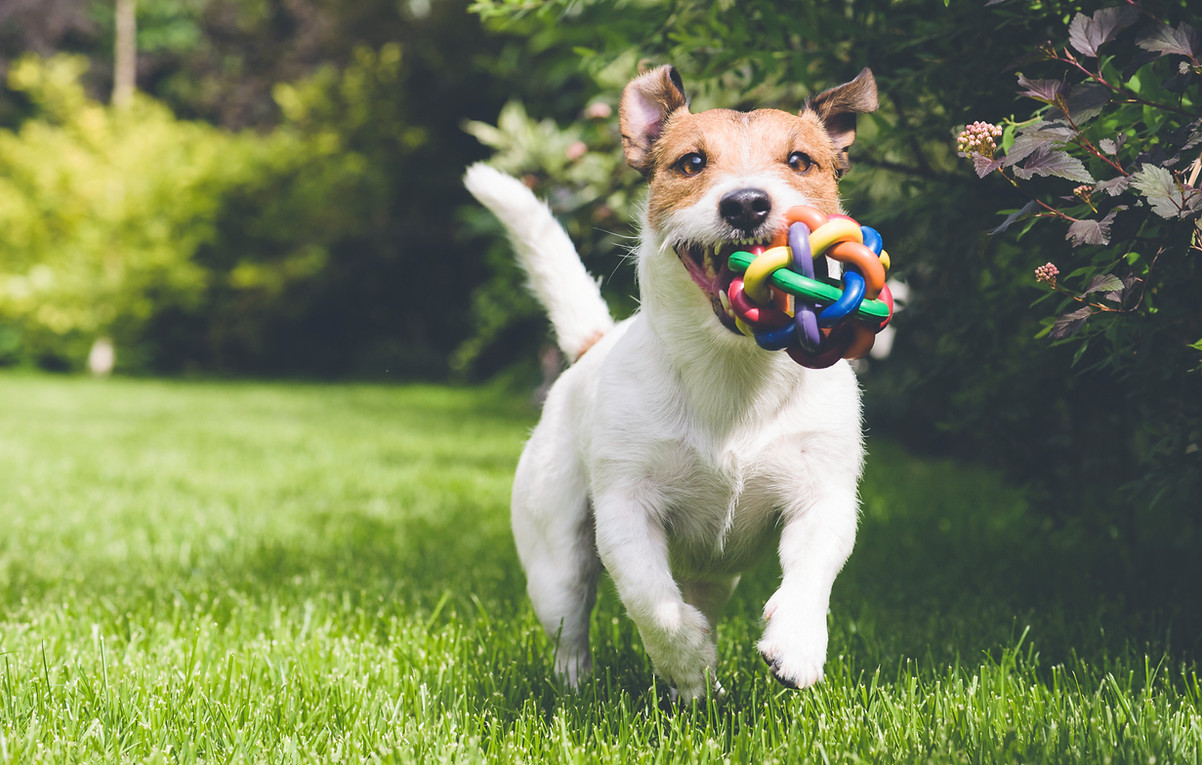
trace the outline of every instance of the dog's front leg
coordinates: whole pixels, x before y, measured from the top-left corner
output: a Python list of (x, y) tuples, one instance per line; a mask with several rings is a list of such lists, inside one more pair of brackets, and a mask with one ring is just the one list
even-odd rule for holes
[(703, 697), (716, 665), (716, 649), (707, 618), (699, 609), (685, 602), (680, 588), (671, 573), (667, 540), (663, 524), (651, 504), (623, 491), (613, 491), (600, 496), (595, 500), (596, 536), (600, 558), (615, 584), (620, 598), (638, 629), (655, 671), (675, 688), (683, 702)]
[(852, 551), (855, 534), (858, 503), (853, 489), (850, 494), (826, 497), (816, 504), (785, 515), (780, 544), (780, 559), (783, 576), (781, 585), (764, 607), (765, 630), (758, 647), (776, 679), (785, 685), (796, 688), (809, 687), (822, 679), (828, 640), (827, 617), (830, 595), (834, 580)]

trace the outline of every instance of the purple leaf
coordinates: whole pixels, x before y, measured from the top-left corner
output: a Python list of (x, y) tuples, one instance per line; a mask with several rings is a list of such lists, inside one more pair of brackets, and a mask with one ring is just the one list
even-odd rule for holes
[(1027, 180), (1035, 176), (1055, 176), (1082, 183), (1094, 184), (1094, 180), (1081, 161), (1060, 150), (1050, 150), (1046, 148), (1041, 148), (1031, 154), (1023, 164), (1014, 167), (1015, 175), (1023, 180)]
[(1065, 238), (1073, 243), (1074, 248), (1083, 244), (1104, 245), (1109, 242), (1109, 231), (1102, 228), (1101, 221), (1086, 219), (1073, 222), (1069, 227)]
[(1003, 163), (1006, 166), (1011, 166), (1024, 159), (1039, 149), (1050, 149), (1063, 147), (1076, 133), (1071, 128), (1062, 122), (1047, 122), (1041, 121), (1019, 131)]
[(1113, 155), (1117, 154), (1117, 146), (1115, 141), (1111, 139), (1101, 139), (1098, 143), (1098, 148), (1103, 152), (1110, 155)]
[(1192, 131), (1186, 141), (1181, 148), (1182, 151), (1189, 151), (1202, 142), (1202, 120), (1196, 120), (1188, 126)]
[(1135, 22), (1138, 18), (1138, 13), (1130, 7), (1113, 7), (1099, 10), (1089, 18), (1078, 12), (1070, 24), (1069, 31), (1069, 40), (1072, 47), (1085, 56), (1096, 57), (1098, 47), (1111, 40), (1123, 29)]
[(1164, 24), (1156, 24), (1136, 41), (1138, 46), (1144, 49), (1162, 55), (1181, 55), (1196, 59), (1199, 46), (1199, 35), (1191, 26), (1183, 22), (1176, 29)]
[(1073, 86), (1066, 101), (1067, 110), (1066, 114), (1075, 124), (1080, 125), (1096, 117), (1111, 100), (1111, 91), (1104, 86), (1096, 83), (1084, 83)]
[(1084, 307), (1065, 314), (1055, 319), (1049, 335), (1052, 340), (1059, 340), (1070, 336), (1081, 330), (1089, 316), (1093, 314), (1093, 309)]
[(1148, 202), (1153, 212), (1163, 218), (1170, 219), (1182, 217), (1186, 213), (1197, 208), (1199, 193), (1197, 189), (1187, 189), (1178, 183), (1171, 172), (1162, 167), (1147, 164), (1140, 167), (1131, 177), (1131, 182)]
[(1064, 88), (1064, 84), (1058, 80), (1045, 79), (1029, 80), (1020, 73), (1017, 77), (1021, 95), (1050, 104), (1054, 103)]
[(1142, 284), (1143, 280), (1133, 275), (1128, 275), (1123, 278), (1123, 282), (1124, 286), (1118, 297), (1117, 301), (1121, 304), (1131, 297)]
[(1130, 184), (1130, 176), (1117, 176), (1117, 177), (1097, 183), (1094, 190), (1103, 192), (1112, 197), (1117, 196), (1128, 188)]
[(1072, 241), (1074, 248), (1082, 244), (1103, 245), (1109, 244), (1110, 229), (1114, 219), (1119, 211), (1126, 209), (1126, 206), (1118, 206), (1101, 219), (1095, 220), (1081, 220), (1073, 222), (1069, 227), (1066, 239)]
[(974, 168), (979, 178), (983, 178), (1003, 165), (1004, 158), (991, 159), (980, 154), (974, 154), (972, 157)]
[(1113, 274), (1100, 274), (1094, 276), (1081, 296), (1083, 296), (1100, 291), (1108, 291), (1120, 290), (1124, 288), (1124, 284), (1122, 280)]

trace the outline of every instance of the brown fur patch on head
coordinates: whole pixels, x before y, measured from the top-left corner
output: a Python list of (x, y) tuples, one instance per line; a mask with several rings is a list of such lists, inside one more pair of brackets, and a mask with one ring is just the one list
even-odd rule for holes
[[(648, 176), (651, 189), (649, 217), (653, 225), (666, 213), (695, 203), (709, 189), (710, 179), (736, 174), (743, 175), (773, 176), (794, 187), (826, 214), (837, 212), (838, 205), (836, 175), (839, 153), (816, 114), (807, 111), (798, 116), (770, 108), (744, 113), (720, 108), (695, 114), (677, 112), (670, 116), (653, 148), (651, 165)], [(681, 160), (694, 154), (704, 157), (705, 167), (691, 175), (681, 168)], [(789, 164), (799, 154), (805, 157), (803, 170)]]
[[(848, 149), (855, 139), (856, 114), (876, 110), (878, 103), (876, 83), (869, 69), (863, 69), (855, 79), (814, 96), (796, 116), (770, 108), (747, 113), (716, 109), (696, 114), (690, 113), (680, 77), (673, 67), (663, 66), (636, 77), (623, 91), (619, 115), (626, 162), (646, 176), (652, 185), (651, 222), (665, 210), (694, 201), (708, 185), (702, 178), (731, 173), (777, 175), (795, 187), (827, 214), (838, 211), (836, 180), (849, 167)], [(685, 172), (680, 163), (692, 154), (704, 159), (704, 167), (696, 173)], [(798, 151), (809, 159), (803, 172), (789, 162)]]

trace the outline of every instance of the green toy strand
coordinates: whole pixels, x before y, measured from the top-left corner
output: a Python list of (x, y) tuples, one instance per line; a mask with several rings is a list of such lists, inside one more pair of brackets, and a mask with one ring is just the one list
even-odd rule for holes
[[(841, 296), (842, 290), (838, 283), (833, 284), (809, 278), (785, 268), (779, 268), (770, 275), (770, 282), (774, 287), (800, 298), (825, 304), (833, 303)], [(854, 315), (865, 322), (880, 324), (889, 317), (889, 310), (886, 303), (878, 299), (864, 299)], [(730, 255), (728, 261), (731, 270), (743, 274), (756, 256), (746, 251), (737, 251)]]

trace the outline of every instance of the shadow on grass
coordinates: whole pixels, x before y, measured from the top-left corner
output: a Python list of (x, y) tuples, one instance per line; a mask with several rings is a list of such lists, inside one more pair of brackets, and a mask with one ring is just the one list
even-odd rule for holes
[(1007, 485), (999, 475), (945, 461), (914, 461), (888, 442), (875, 444), (862, 490), (863, 514), (857, 549), (836, 586), (834, 608), (837, 626), (841, 607), (853, 616), (847, 624), (849, 650), (870, 649), (887, 665), (891, 656), (919, 657), (941, 666), (1015, 645), (1025, 631), (1049, 664), (1081, 655), (1115, 656), (1134, 651), (1195, 657), (1202, 651), (1202, 618), (1196, 583), (1202, 580), (1202, 565), (1181, 539), (1149, 527), (1141, 540), (1121, 539), (1104, 528), (1059, 525), (1030, 509), (1021, 490)]

